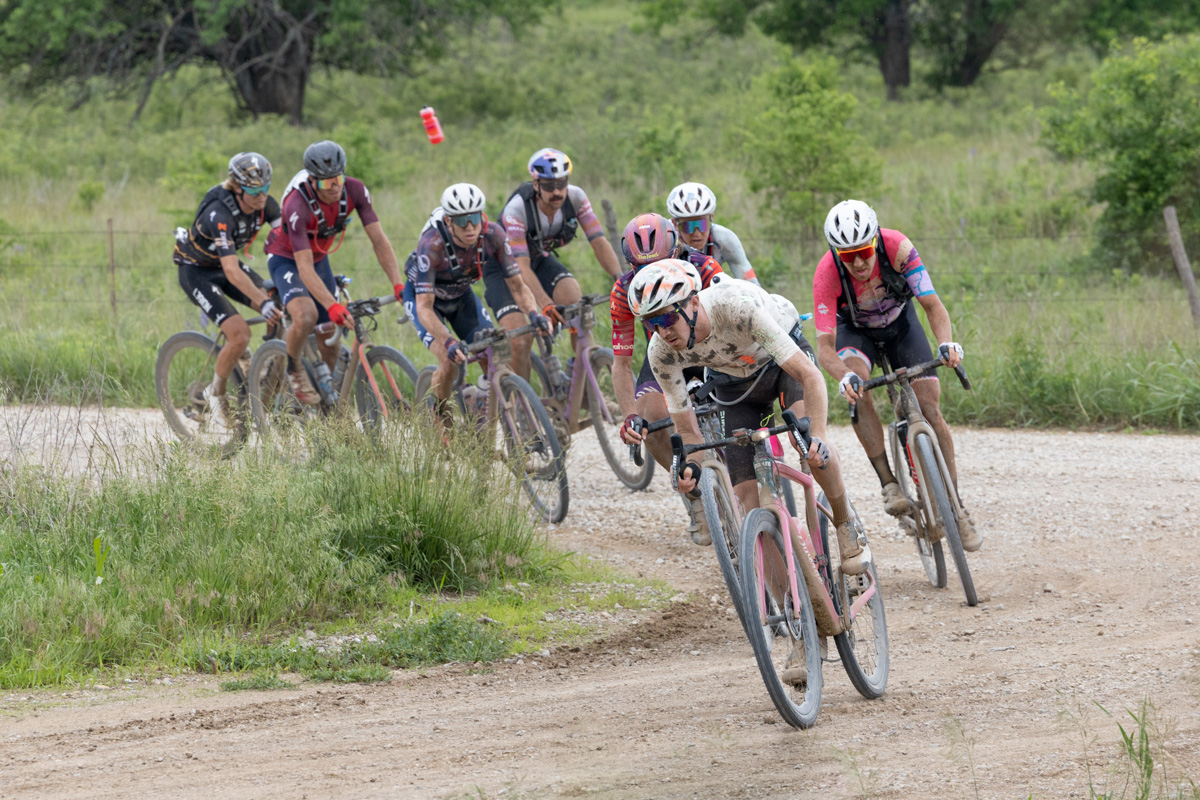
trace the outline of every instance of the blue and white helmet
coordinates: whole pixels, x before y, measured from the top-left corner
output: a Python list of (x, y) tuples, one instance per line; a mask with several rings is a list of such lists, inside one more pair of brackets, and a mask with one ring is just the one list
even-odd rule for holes
[(543, 148), (532, 155), (528, 162), (528, 169), (531, 177), (541, 179), (555, 179), (567, 177), (571, 174), (572, 166), (570, 158), (560, 151), (550, 148)]

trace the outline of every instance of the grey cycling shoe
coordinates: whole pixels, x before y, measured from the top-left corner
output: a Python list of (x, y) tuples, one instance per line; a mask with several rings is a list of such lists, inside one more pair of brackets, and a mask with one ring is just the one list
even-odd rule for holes
[(885, 512), (894, 517), (900, 517), (911, 514), (914, 510), (911, 503), (897, 482), (893, 481), (883, 486), (881, 492), (883, 497)]
[(685, 495), (685, 501), (688, 509), (689, 521), (686, 529), (694, 543), (701, 546), (709, 546), (712, 542), (711, 534), (705, 515), (701, 498)]

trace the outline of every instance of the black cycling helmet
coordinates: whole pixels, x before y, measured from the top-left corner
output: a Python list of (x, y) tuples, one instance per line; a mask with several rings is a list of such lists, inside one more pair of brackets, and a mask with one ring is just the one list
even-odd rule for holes
[(233, 182), (242, 187), (253, 188), (268, 186), (271, 182), (273, 171), (270, 162), (262, 155), (256, 152), (239, 152), (231, 158), (228, 165), (229, 175)]
[(304, 154), (303, 160), (305, 168), (311, 177), (318, 179), (325, 179), (332, 178), (345, 172), (347, 159), (344, 151), (341, 146), (334, 142), (327, 140), (323, 140), (309, 145)]

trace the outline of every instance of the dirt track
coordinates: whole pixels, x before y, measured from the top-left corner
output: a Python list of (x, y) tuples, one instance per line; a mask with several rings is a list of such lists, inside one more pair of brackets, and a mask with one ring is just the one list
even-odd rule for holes
[[(706, 798), (724, 797), (1053, 798), (1089, 796), (1084, 741), (1099, 790), (1117, 753), (1117, 726), (1093, 705), (1094, 700), (1118, 716), (1150, 697), (1164, 726), (1168, 778), (1200, 777), (1200, 610), (1193, 600), (1200, 557), (1200, 439), (1192, 437), (956, 430), (964, 497), (985, 536), (984, 548), (970, 558), (981, 605), (966, 608), (951, 568), (950, 589), (931, 589), (914, 551), (879, 508), (876, 483), (848, 428), (831, 433), (844, 455), (851, 494), (865, 518), (885, 594), (893, 661), (888, 691), (879, 701), (861, 700), (837, 665), (826, 665), (824, 700), (816, 728), (800, 733), (778, 721), (736, 620), (728, 614), (713, 553), (682, 538), (682, 509), (660, 474), (647, 494), (629, 494), (608, 474), (593, 441), (577, 441), (570, 470), (600, 484), (592, 498), (575, 492), (568, 521), (549, 534), (559, 545), (597, 555), (627, 572), (664, 578), (691, 598), (628, 626), (608, 625), (595, 645), (468, 674), (461, 666), (400, 675), (387, 686), (310, 686), (266, 693), (221, 693), (212, 678), (190, 676), (161, 685), (0, 694), (0, 797), (489, 797)], [(137, 412), (135, 429), (155, 415)], [(1069, 720), (1083, 714), (1085, 733)]]

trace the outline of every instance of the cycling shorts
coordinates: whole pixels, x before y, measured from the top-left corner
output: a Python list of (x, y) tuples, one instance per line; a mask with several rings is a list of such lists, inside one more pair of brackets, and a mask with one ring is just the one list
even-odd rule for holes
[[(472, 342), (478, 331), (494, 327), (479, 298), (473, 291), (468, 291), (460, 297), (452, 299), (434, 299), (434, 311), (443, 322), (448, 325), (458, 339), (467, 343)], [(410, 281), (406, 285), (402, 296), (405, 309), (424, 345), (429, 349), (435, 337), (425, 329), (418, 318), (415, 299), (414, 282)]]
[[(302, 297), (313, 297), (302, 281), (295, 261), (285, 256), (270, 254), (267, 261), (268, 269), (278, 291), (281, 304), (285, 307), (292, 300)], [(328, 256), (324, 256), (313, 264), (315, 272), (331, 295), (337, 298), (337, 289)], [(328, 311), (314, 299), (318, 314), (317, 325), (330, 322)]]
[(520, 313), (521, 310), (516, 302), (508, 285), (502, 269), (498, 261), (493, 258), (483, 264), (482, 277), (485, 289), (484, 293), (487, 304), (497, 320), (513, 313)]
[[(178, 263), (178, 281), (190, 300), (196, 305), (218, 326), (231, 317), (240, 315), (230, 301), (231, 300), (252, 308), (252, 301), (229, 280), (222, 268), (204, 268), (192, 264)], [(263, 288), (263, 279), (246, 265), (239, 262), (240, 267), (251, 279), (258, 288)]]
[[(892, 370), (916, 365), (933, 359), (932, 350), (918, 317), (913, 303), (909, 302), (904, 312), (890, 324), (879, 329), (851, 326), (839, 318), (836, 331), (836, 346), (839, 357), (844, 360), (856, 357), (866, 362), (869, 374), (880, 361), (881, 355), (885, 357)], [(936, 380), (936, 373), (920, 377)]]
[[(714, 398), (724, 403), (739, 402), (724, 408), (724, 429), (727, 436), (739, 428), (755, 429), (769, 426), (774, 415), (775, 401), (779, 401), (781, 407), (785, 409), (804, 399), (803, 385), (773, 361), (751, 376), (735, 378), (711, 371), (709, 376), (728, 379), (720, 382), (714, 390)], [(753, 448), (748, 446), (734, 446), (725, 448), (727, 468), (733, 485), (754, 479)], [(815, 353), (797, 324), (790, 333), (792, 339), (811, 360), (816, 363)]]
[(565, 278), (573, 278), (573, 276), (559, 260), (553, 254), (545, 253), (531, 258), (531, 268), (545, 292), (553, 298), (554, 288)]

